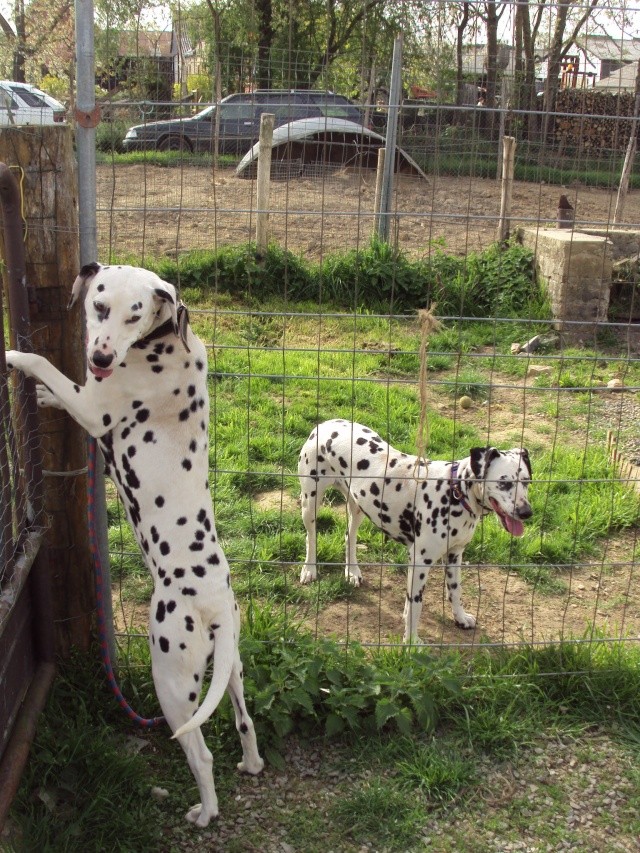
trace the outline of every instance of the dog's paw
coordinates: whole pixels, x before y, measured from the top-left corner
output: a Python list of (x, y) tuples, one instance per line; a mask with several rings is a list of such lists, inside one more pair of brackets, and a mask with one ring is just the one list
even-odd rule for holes
[(5, 357), (7, 369), (10, 370), (19, 369), (22, 353), (16, 351), (10, 350), (5, 353)]
[(363, 579), (360, 569), (356, 567), (357, 568), (345, 568), (345, 577), (351, 586), (359, 587), (362, 585)]
[(61, 405), (58, 399), (45, 385), (38, 383), (36, 386), (36, 397), (38, 406), (43, 407), (61, 408)]
[(189, 810), (186, 815), (186, 820), (191, 823), (201, 828), (203, 828), (207, 826), (212, 818), (217, 818), (218, 814), (217, 805), (213, 813), (208, 813), (202, 809), (202, 804), (198, 803)]
[(301, 571), (300, 578), (300, 584), (307, 584), (311, 583), (315, 581), (317, 577), (317, 571), (315, 566), (304, 566)]
[(237, 764), (237, 769), (241, 772), (253, 775), (258, 775), (264, 768), (264, 761), (259, 755), (250, 759), (245, 759)]
[(464, 612), (456, 615), (454, 618), (456, 626), (463, 629), (470, 629), (475, 628), (476, 624), (476, 618), (474, 615)]

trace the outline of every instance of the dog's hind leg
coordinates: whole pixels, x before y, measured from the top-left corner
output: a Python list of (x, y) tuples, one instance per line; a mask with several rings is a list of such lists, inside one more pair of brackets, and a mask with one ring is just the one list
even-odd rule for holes
[(261, 772), (265, 763), (259, 754), (254, 726), (251, 718), (248, 713), (244, 698), (242, 665), (239, 653), (237, 653), (227, 689), (234, 709), (236, 727), (241, 739), (243, 758), (237, 766), (240, 771), (255, 775)]
[(305, 562), (300, 575), (300, 583), (307, 584), (316, 580), (317, 574), (317, 513), (322, 504), (324, 493), (331, 482), (329, 479), (300, 473), (302, 517), (306, 532), (306, 553)]
[(345, 539), (346, 551), (345, 574), (346, 579), (354, 586), (360, 586), (362, 582), (362, 576), (357, 559), (357, 532), (361, 523), (364, 518), (364, 513), (349, 492), (347, 495), (347, 517), (348, 521)]
[[(177, 738), (184, 752), (199, 789), (200, 802), (192, 807), (186, 814), (186, 820), (200, 827), (206, 827), (210, 820), (218, 816), (218, 804), (213, 777), (213, 759), (199, 727)], [(189, 720), (198, 707), (199, 690), (194, 681), (194, 675), (177, 666), (168, 668), (163, 672), (159, 666), (154, 668), (154, 682), (157, 695), (164, 715), (173, 733)], [(202, 684), (202, 673), (200, 673), (197, 685)]]

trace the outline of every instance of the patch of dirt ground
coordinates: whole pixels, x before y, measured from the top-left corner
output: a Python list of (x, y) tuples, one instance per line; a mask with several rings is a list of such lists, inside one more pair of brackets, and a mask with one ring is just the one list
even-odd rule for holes
[[(237, 178), (233, 168), (219, 168), (213, 177), (211, 168), (189, 165), (173, 168), (145, 165), (98, 165), (97, 176), (99, 255), (103, 259), (127, 252), (140, 256), (171, 255), (193, 249), (207, 249), (255, 240), (256, 181)], [(375, 172), (347, 169), (315, 178), (300, 178), (271, 182), (269, 223), (272, 239), (297, 254), (316, 259), (330, 252), (368, 246), (374, 224)], [(437, 246), (461, 255), (485, 248), (495, 240), (501, 193), (501, 182), (490, 179), (429, 175), (427, 180), (398, 174), (393, 197), (394, 229), (400, 247), (413, 256), (427, 255)], [(563, 187), (514, 181), (512, 196), (512, 225), (555, 225), (560, 193), (566, 194), (575, 207), (577, 226), (605, 227), (612, 219), (617, 194), (608, 190), (575, 185)], [(640, 223), (640, 192), (630, 191), (626, 203), (623, 224)]]

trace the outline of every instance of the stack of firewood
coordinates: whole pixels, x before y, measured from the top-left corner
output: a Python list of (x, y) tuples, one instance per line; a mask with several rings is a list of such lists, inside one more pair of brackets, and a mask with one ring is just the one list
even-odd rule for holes
[(573, 150), (583, 150), (587, 152), (596, 152), (606, 150), (625, 150), (631, 132), (635, 101), (635, 95), (630, 92), (612, 93), (589, 89), (582, 90), (568, 89), (558, 93), (556, 103), (555, 137), (560, 151)]

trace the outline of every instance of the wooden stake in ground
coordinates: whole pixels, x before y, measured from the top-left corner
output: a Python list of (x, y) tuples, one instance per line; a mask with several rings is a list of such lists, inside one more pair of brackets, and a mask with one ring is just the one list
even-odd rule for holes
[(638, 60), (635, 85), (635, 98), (633, 118), (631, 125), (630, 135), (620, 180), (613, 220), (614, 225), (621, 221), (624, 213), (624, 209), (628, 192), (630, 174), (632, 170), (637, 146), (638, 120), (640, 113), (640, 60)]
[(502, 243), (507, 240), (509, 235), (513, 186), (515, 163), (515, 154), (516, 142), (514, 137), (508, 136), (504, 136), (503, 141), (503, 160), (500, 214), (496, 238), (498, 242)]

